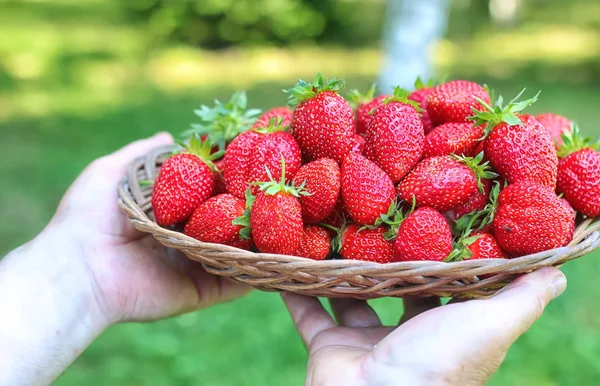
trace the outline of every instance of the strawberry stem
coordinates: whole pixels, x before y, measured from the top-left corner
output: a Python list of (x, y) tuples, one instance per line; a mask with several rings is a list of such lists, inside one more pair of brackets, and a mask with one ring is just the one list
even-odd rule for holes
[(387, 104), (391, 102), (399, 102), (411, 105), (413, 107), (419, 112), (425, 111), (421, 108), (419, 103), (408, 99), (409, 93), (411, 92), (398, 86), (394, 90), (393, 95), (384, 99), (382, 102), (383, 104)]
[(269, 195), (274, 195), (280, 192), (288, 193), (296, 197), (300, 197), (302, 195), (311, 195), (304, 189), (305, 181), (299, 186), (295, 186), (294, 182), (286, 185), (285, 172), (285, 161), (282, 156), (281, 161), (282, 166), (281, 169), (282, 172), (280, 181), (275, 181), (268, 167), (266, 169), (267, 174), (270, 180), (266, 182), (255, 182), (254, 184), (259, 186), (260, 190)]
[(250, 218), (250, 214), (253, 204), (255, 200), (255, 196), (252, 193), (250, 188), (248, 188), (245, 193), (245, 199), (246, 197), (245, 203), (246, 205), (244, 213), (240, 216), (232, 220), (232, 225), (242, 225), (243, 227), (239, 233), (241, 239), (250, 239), (251, 237)]
[(296, 85), (292, 89), (282, 90), (289, 95), (288, 100), (288, 105), (291, 107), (295, 107), (305, 101), (313, 98), (322, 92), (328, 91), (339, 92), (346, 86), (344, 80), (334, 78), (330, 79), (324, 78), (320, 72), (318, 72), (315, 81), (312, 83), (299, 79)]
[(470, 107), (475, 116), (469, 117), (469, 119), (475, 121), (473, 125), (478, 126), (483, 124), (487, 124), (486, 133), (488, 132), (499, 123), (504, 122), (510, 125), (519, 125), (523, 123), (516, 114), (520, 112), (537, 101), (540, 91), (533, 97), (520, 102), (518, 100), (526, 90), (525, 88), (505, 106), (503, 106), (503, 97), (499, 96), (495, 102), (493, 107), (491, 106), (480, 98), (473, 96), (473, 98), (485, 108), (481, 111), (476, 109), (475, 107)]
[(498, 177), (498, 175), (490, 170), (489, 161), (482, 163), (484, 153), (482, 150), (477, 156), (473, 157), (469, 157), (456, 155), (452, 155), (452, 157), (472, 170), (476, 178), (477, 186), (481, 194), (485, 194), (484, 187), (481, 179), (492, 179)]

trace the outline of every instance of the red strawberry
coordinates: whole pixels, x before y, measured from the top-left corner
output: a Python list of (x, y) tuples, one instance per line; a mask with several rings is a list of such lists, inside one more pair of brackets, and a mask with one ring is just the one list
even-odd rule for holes
[(429, 206), (440, 211), (445, 211), (453, 208), (469, 199), (479, 187), (480, 191), (485, 191), (480, 179), (497, 177), (494, 173), (488, 171), (485, 163), (480, 165), (482, 154), (475, 158), (452, 156), (444, 156), (427, 158), (420, 162), (398, 186), (398, 193), (401, 199), (407, 202), (412, 202), (413, 196), (417, 206)]
[(485, 88), (476, 83), (464, 80), (455, 80), (440, 85), (435, 88), (427, 98), (426, 107), (428, 113), (434, 127), (443, 123), (450, 122), (466, 122), (468, 117), (473, 115), (471, 108), (481, 108), (481, 104), (472, 97), (477, 97), (489, 104), (490, 98), (488, 93)]
[(569, 119), (563, 116), (557, 114), (551, 113), (543, 113), (535, 116), (535, 118), (549, 133), (553, 142), (559, 147), (563, 142), (561, 137), (562, 133), (570, 132), (572, 123)]
[(367, 128), (372, 118), (371, 112), (383, 104), (383, 100), (389, 96), (385, 95), (374, 97), (375, 91), (375, 87), (371, 86), (367, 93), (363, 95), (356, 89), (350, 91), (349, 100), (356, 113), (355, 125), (356, 133), (361, 134), (366, 133)]
[(364, 149), (365, 145), (365, 139), (362, 135), (356, 134), (354, 136), (352, 149), (351, 152), (357, 154), (363, 154)]
[(425, 135), (433, 129), (433, 125), (426, 109), (428, 96), (433, 92), (435, 83), (431, 80), (425, 85), (419, 77), (415, 83), (415, 90), (408, 95), (408, 99), (412, 101), (417, 102), (419, 106), (423, 111), (421, 111), (421, 121), (423, 125)]
[(424, 133), (422, 124), (418, 113), (412, 105), (408, 103), (403, 91), (397, 87), (394, 93), (394, 97), (385, 100), (383, 105), (378, 108), (373, 117), (367, 130), (367, 135), (365, 145), (365, 154), (391, 177), (394, 183), (398, 183), (421, 158), (424, 144)]
[(252, 164), (252, 156), (258, 143), (262, 138), (263, 134), (260, 134), (254, 131), (247, 131), (236, 137), (227, 148), (224, 156), (223, 175), (226, 185), (227, 191), (239, 198), (243, 198), (250, 182), (249, 171)]
[(308, 162), (324, 157), (333, 158), (340, 165), (352, 149), (354, 134), (354, 115), (351, 107), (348, 102), (337, 93), (343, 86), (343, 81), (334, 79), (330, 81), (324, 80), (319, 73), (316, 80), (313, 84), (300, 80), (294, 88), (286, 91), (291, 94), (289, 104), (296, 107), (293, 113), (291, 127), (295, 138), (300, 146), (304, 157)]
[(401, 223), (393, 246), (394, 250), (394, 261), (401, 261), (428, 260), (443, 261), (452, 251), (452, 236), (450, 228), (448, 224), (442, 215), (434, 209), (429, 207), (421, 207), (416, 210), (407, 216)]
[(394, 186), (389, 176), (374, 163), (362, 156), (357, 154), (350, 154), (343, 163), (342, 168), (342, 175), (341, 188), (343, 200), (347, 211), (356, 223), (369, 225), (374, 224), (377, 219), (383, 214), (387, 213), (396, 196)]
[(292, 186), (285, 184), (285, 165), (283, 162), (280, 182), (271, 181), (261, 184), (259, 192), (251, 208), (249, 223), (253, 239), (260, 252), (292, 255), (297, 251), (301, 243), (303, 232), (302, 209), (297, 198), (300, 194), (299, 190)]
[(484, 129), (480, 126), (476, 126), (471, 122), (449, 122), (441, 125), (435, 128), (425, 136), (423, 157), (428, 157), (454, 154), (468, 156), (476, 156), (475, 150), (484, 141), (480, 141), (484, 136)]
[(351, 224), (343, 230), (341, 238), (341, 249), (340, 253), (344, 259), (350, 259), (368, 261), (379, 263), (388, 263), (393, 261), (393, 247), (391, 242), (385, 239), (384, 235), (387, 231), (386, 226), (381, 226), (371, 229), (360, 229), (360, 225), (355, 224)]
[(214, 188), (213, 170), (214, 166), (210, 160), (220, 157), (218, 153), (210, 155), (212, 146), (210, 141), (200, 142), (197, 136), (193, 136), (185, 153), (176, 154), (164, 162), (159, 172), (153, 188), (152, 199), (152, 206), (157, 223), (162, 226), (167, 226), (187, 220), (198, 206), (212, 195)]
[(309, 258), (315, 260), (325, 260), (329, 254), (330, 250), (330, 237), (326, 230), (322, 227), (314, 225), (304, 226), (302, 240), (300, 246), (295, 253), (297, 256)]
[(300, 197), (299, 199), (302, 209), (304, 222), (308, 224), (321, 222), (332, 214), (340, 193), (341, 177), (341, 171), (336, 161), (329, 158), (323, 158), (304, 165), (299, 169), (294, 178), (293, 181), (296, 186), (301, 186), (303, 183), (307, 194)]
[(448, 216), (451, 220), (455, 221), (461, 218), (461, 217), (474, 211), (480, 211), (484, 209), (489, 200), (491, 188), (492, 188), (492, 179), (482, 179), (481, 181), (483, 185), (484, 191), (482, 192), (478, 189), (465, 201), (459, 204), (453, 208), (448, 211)]
[(252, 128), (268, 128), (272, 121), (275, 120), (275, 121), (280, 120), (281, 122), (281, 126), (286, 127), (290, 125), (292, 116), (292, 111), (287, 107), (277, 107), (269, 110), (262, 114), (252, 126)]
[(200, 136), (202, 140), (210, 139), (212, 143), (218, 145), (214, 150), (225, 150), (227, 144), (233, 140), (238, 134), (247, 131), (251, 126), (260, 112), (258, 109), (252, 109), (246, 110), (247, 106), (247, 97), (245, 92), (237, 90), (225, 104), (216, 99), (214, 108), (204, 105), (193, 112), (201, 119), (201, 124), (192, 124), (192, 129), (184, 133), (185, 136), (195, 134)]
[[(249, 182), (265, 182), (269, 181), (269, 173), (275, 181), (281, 179), (281, 163), (282, 157), (285, 161), (288, 182), (291, 180), (301, 165), (301, 152), (297, 142), (290, 133), (279, 131), (266, 134), (259, 140), (251, 156), (251, 161), (248, 170)], [(252, 190), (253, 194), (256, 194), (258, 190), (258, 185), (253, 185)]]
[(489, 233), (475, 233), (472, 235), (478, 238), (468, 245), (467, 247), (471, 254), (470, 259), (502, 258), (509, 258), (509, 256), (506, 252), (502, 250), (495, 236)]
[(574, 127), (573, 132), (565, 132), (563, 135), (564, 144), (560, 150), (561, 159), (558, 166), (558, 178), (557, 191), (563, 193), (565, 198), (574, 209), (588, 217), (596, 217), (600, 216), (600, 152), (597, 151), (598, 144), (592, 144), (590, 139), (586, 138), (582, 138), (577, 127)]
[(531, 115), (515, 115), (536, 101), (539, 94), (530, 99), (520, 102), (516, 102), (523, 92), (518, 95), (505, 106), (501, 106), (501, 96), (494, 108), (483, 102), (485, 111), (473, 110), (476, 116), (475, 125), (486, 123), (491, 130), (484, 143), (485, 153), (494, 169), (511, 184), (519, 181), (530, 180), (552, 188), (556, 188), (556, 180), (558, 160), (555, 147), (548, 133), (540, 123)]
[(498, 206), (493, 223), (493, 231), (501, 247), (513, 256), (519, 256), (536, 253), (555, 248), (564, 246), (570, 242), (573, 236), (575, 215), (573, 210), (565, 201), (558, 198), (552, 189), (531, 181), (520, 181), (506, 187), (500, 194), (498, 198)]
[(213, 195), (223, 194), (227, 192), (225, 181), (223, 177), (224, 159), (219, 160), (214, 162), (215, 168), (213, 172), (213, 178), (215, 183), (214, 188)]
[(350, 216), (345, 207), (341, 193), (341, 189), (338, 197), (333, 211), (323, 222), (325, 224), (335, 228), (341, 228), (344, 224), (346, 220), (350, 219)]
[(244, 214), (245, 208), (245, 201), (230, 194), (221, 194), (210, 198), (201, 204), (194, 212), (184, 229), (184, 233), (189, 236), (204, 242), (215, 243), (238, 246), (242, 245), (240, 237), (240, 231), (244, 226), (233, 224), (233, 220)]

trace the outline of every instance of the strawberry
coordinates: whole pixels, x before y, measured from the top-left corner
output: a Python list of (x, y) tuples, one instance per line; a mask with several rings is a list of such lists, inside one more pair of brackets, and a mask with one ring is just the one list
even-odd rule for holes
[(363, 154), (364, 149), (365, 145), (365, 139), (362, 135), (356, 134), (354, 136), (352, 149), (351, 150), (352, 153), (359, 154)]
[(363, 156), (356, 154), (350, 154), (346, 159), (342, 165), (341, 188), (343, 201), (348, 212), (353, 220), (358, 223), (368, 225), (374, 224), (381, 214), (385, 214), (394, 200), (395, 196), (395, 191), (393, 183), (389, 176), (374, 163), (368, 160)]
[(509, 258), (509, 256), (506, 252), (502, 250), (495, 236), (490, 233), (475, 233), (472, 235), (478, 238), (471, 243), (467, 247), (471, 254), (470, 259), (502, 258)]
[(423, 157), (427, 157), (448, 155), (452, 154), (468, 156), (476, 156), (475, 150), (483, 141), (479, 140), (484, 138), (484, 129), (480, 126), (476, 126), (471, 122), (449, 122), (436, 127), (425, 136), (424, 145)]
[(394, 183), (398, 183), (421, 158), (424, 144), (424, 130), (418, 112), (409, 102), (406, 98), (406, 92), (398, 88), (394, 92), (394, 96), (384, 100), (384, 104), (377, 109), (369, 125), (365, 143), (365, 155), (374, 162), (389, 175)]
[(184, 133), (184, 136), (190, 136), (195, 133), (200, 136), (202, 140), (210, 139), (212, 143), (219, 146), (213, 150), (225, 150), (226, 146), (240, 133), (247, 131), (255, 121), (257, 116), (261, 111), (257, 109), (247, 109), (247, 97), (245, 92), (241, 91), (236, 91), (226, 103), (216, 100), (214, 108), (203, 104), (199, 109), (194, 110), (195, 115), (201, 119), (201, 123), (191, 125), (191, 129)]
[(480, 211), (484, 209), (489, 200), (491, 188), (492, 188), (492, 179), (482, 179), (481, 181), (483, 185), (483, 193), (478, 189), (465, 201), (459, 204), (447, 212), (448, 217), (452, 220), (455, 221), (459, 219), (463, 216), (467, 214), (471, 213), (475, 211)]
[(387, 231), (386, 226), (380, 226), (370, 229), (369, 228), (361, 229), (360, 225), (354, 224), (349, 224), (343, 231), (341, 237), (341, 247), (340, 254), (345, 259), (350, 259), (368, 261), (379, 263), (388, 263), (393, 261), (393, 244), (383, 236)]
[(303, 186), (307, 194), (300, 197), (299, 200), (302, 207), (302, 211), (304, 222), (308, 224), (317, 223), (322, 221), (332, 214), (340, 194), (341, 176), (340, 168), (335, 160), (328, 158), (323, 158), (304, 165), (299, 169), (294, 178), (293, 181), (296, 186)]
[(551, 113), (543, 113), (535, 116), (535, 119), (548, 131), (553, 142), (559, 147), (562, 145), (562, 134), (571, 131), (572, 124), (570, 120), (563, 116), (557, 114)]
[(350, 216), (345, 207), (341, 193), (340, 189), (340, 194), (337, 199), (335, 206), (332, 212), (323, 222), (323, 224), (328, 225), (334, 228), (339, 228), (343, 226), (346, 220), (350, 218)]
[(479, 189), (484, 194), (484, 186), (480, 179), (487, 179), (497, 177), (494, 173), (488, 171), (486, 163), (481, 164), (482, 153), (475, 158), (455, 156), (443, 156), (426, 158), (418, 164), (398, 186), (398, 193), (401, 199), (409, 203), (414, 199), (417, 206), (429, 206), (440, 211), (449, 210), (466, 201)]
[(269, 110), (262, 114), (256, 121), (252, 126), (252, 128), (268, 128), (272, 121), (281, 121), (281, 126), (286, 127), (290, 125), (292, 116), (292, 111), (287, 107), (277, 107)]
[(452, 251), (452, 236), (450, 228), (443, 215), (434, 209), (429, 207), (420, 207), (406, 217), (401, 223), (395, 240), (393, 245), (394, 253), (394, 261), (403, 261), (426, 260), (443, 261)]
[(185, 152), (173, 155), (163, 163), (155, 182), (152, 195), (152, 206), (157, 223), (162, 226), (169, 226), (187, 220), (201, 203), (211, 197), (215, 185), (213, 175), (214, 166), (210, 160), (221, 157), (222, 152), (210, 155), (212, 146), (209, 140), (202, 142), (195, 134), (190, 140), (189, 146), (184, 147)]
[(228, 245), (243, 246), (247, 248), (252, 245), (251, 242), (246, 245), (241, 244), (240, 231), (244, 226), (234, 224), (233, 220), (240, 216), (242, 216), (245, 210), (245, 201), (230, 194), (220, 194), (210, 198), (201, 204), (194, 212), (184, 229), (184, 234), (204, 242), (224, 244)]
[(295, 253), (297, 256), (309, 258), (315, 260), (325, 260), (329, 254), (330, 250), (330, 238), (328, 233), (323, 227), (315, 225), (304, 226), (302, 239), (300, 246)]
[(426, 102), (426, 108), (432, 123), (434, 127), (447, 122), (466, 122), (468, 117), (473, 116), (471, 108), (480, 108), (480, 102), (473, 97), (476, 97), (490, 104), (490, 97), (485, 88), (476, 83), (464, 80), (454, 80), (437, 86), (428, 96)]
[(558, 175), (557, 192), (563, 193), (564, 197), (574, 209), (586, 216), (591, 218), (600, 216), (600, 152), (597, 151), (598, 143), (592, 144), (590, 138), (583, 138), (580, 134), (579, 129), (575, 126), (572, 132), (570, 131), (563, 133), (563, 140), (564, 144), (558, 153), (561, 157), (558, 167)]
[(225, 181), (223, 177), (224, 159), (220, 159), (214, 162), (215, 169), (213, 171), (213, 178), (215, 183), (214, 188), (213, 195), (223, 194), (227, 192)]
[(425, 135), (433, 129), (433, 125), (426, 109), (427, 103), (427, 98), (435, 88), (435, 83), (432, 79), (425, 85), (419, 76), (415, 83), (415, 90), (410, 93), (407, 98), (412, 101), (417, 102), (419, 106), (423, 111), (421, 111), (421, 121), (423, 125)]
[(285, 91), (290, 94), (289, 101), (290, 106), (297, 106), (293, 113), (291, 127), (295, 138), (300, 146), (304, 158), (309, 162), (324, 157), (332, 158), (340, 165), (352, 150), (354, 135), (354, 115), (351, 107), (348, 102), (337, 93), (344, 85), (343, 81), (334, 79), (328, 81), (318, 74), (314, 84), (301, 80), (294, 88)]
[(285, 185), (285, 162), (282, 162), (281, 177), (280, 183), (273, 180), (259, 185), (260, 189), (251, 208), (249, 221), (252, 237), (257, 247), (261, 252), (292, 255), (297, 251), (300, 246), (303, 234), (302, 209), (298, 199), (302, 192), (293, 185)]
[[(271, 173), (274, 179), (279, 179), (281, 160), (283, 156), (288, 168), (288, 175), (291, 180), (301, 163), (301, 153), (298, 145), (292, 135), (284, 131), (286, 128), (282, 126), (282, 118), (271, 120), (268, 126), (254, 128), (237, 136), (227, 148), (224, 159), (223, 176), (228, 192), (242, 199), (246, 190), (251, 182), (264, 182), (269, 180), (267, 173)], [(253, 186), (253, 194), (257, 192), (258, 188)]]
[(498, 205), (493, 222), (493, 231), (502, 249), (506, 251), (513, 256), (522, 256), (564, 246), (570, 242), (573, 236), (574, 229), (575, 215), (573, 210), (566, 201), (558, 198), (552, 189), (532, 181), (520, 181), (506, 187), (498, 196)]
[(494, 109), (482, 100), (485, 111), (479, 111), (474, 109), (476, 125), (488, 122), (488, 126), (491, 130), (484, 143), (485, 153), (494, 169), (511, 184), (519, 181), (530, 180), (552, 188), (556, 188), (557, 169), (558, 161), (555, 147), (549, 134), (539, 122), (531, 115), (515, 115), (537, 100), (537, 95), (530, 99), (522, 102), (516, 102), (523, 91), (504, 108), (501, 104), (501, 97)]
[(355, 110), (356, 114), (355, 125), (355, 130), (357, 134), (362, 134), (366, 133), (369, 124), (372, 118), (372, 111), (382, 105), (384, 99), (389, 95), (380, 95), (376, 97), (374, 96), (375, 92), (375, 85), (371, 86), (366, 94), (362, 94), (356, 89), (351, 90), (348, 98), (351, 105)]

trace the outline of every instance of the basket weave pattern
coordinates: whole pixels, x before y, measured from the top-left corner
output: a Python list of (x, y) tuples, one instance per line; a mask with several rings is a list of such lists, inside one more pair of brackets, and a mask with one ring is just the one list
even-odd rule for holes
[(119, 187), (119, 205), (139, 231), (151, 234), (164, 246), (180, 250), (190, 259), (201, 262), (208, 273), (228, 277), (266, 291), (291, 291), (307, 295), (331, 297), (350, 297), (364, 299), (392, 296), (486, 297), (493, 294), (520, 274), (547, 266), (557, 266), (586, 254), (600, 246), (600, 219), (587, 219), (577, 224), (573, 240), (568, 246), (508, 260), (498, 259), (468, 260), (450, 263), (429, 261), (401, 262), (384, 264), (351, 260), (335, 260), (315, 261), (299, 257), (270, 254), (255, 253), (223, 245), (200, 242), (181, 233), (158, 226), (153, 219), (151, 204), (152, 186), (141, 187), (140, 181), (155, 180), (159, 168), (172, 151), (172, 147), (162, 147), (134, 161)]

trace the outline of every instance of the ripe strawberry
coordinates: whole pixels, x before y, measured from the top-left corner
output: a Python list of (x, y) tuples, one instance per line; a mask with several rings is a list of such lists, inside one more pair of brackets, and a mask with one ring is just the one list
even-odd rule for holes
[(213, 177), (215, 185), (214, 186), (213, 196), (227, 192), (225, 181), (223, 177), (224, 159), (220, 159), (214, 162), (215, 169), (213, 171)]
[(493, 232), (502, 248), (513, 256), (522, 256), (564, 246), (570, 242), (573, 236), (575, 216), (573, 209), (565, 201), (558, 198), (552, 189), (531, 181), (520, 181), (506, 187), (500, 194), (498, 198), (498, 207), (493, 222)]
[(470, 213), (483, 210), (489, 201), (490, 194), (492, 186), (492, 179), (482, 179), (481, 181), (483, 185), (483, 193), (478, 189), (465, 201), (459, 204), (447, 212), (448, 217), (452, 220), (455, 221), (459, 219), (463, 216)]
[(204, 242), (214, 243), (241, 246), (240, 231), (244, 226), (233, 224), (233, 220), (244, 214), (245, 208), (245, 201), (230, 194), (220, 194), (210, 198), (201, 204), (194, 212), (184, 229), (184, 234)]
[(483, 194), (484, 186), (480, 179), (487, 179), (497, 177), (494, 173), (487, 170), (487, 164), (480, 164), (482, 153), (475, 158), (452, 156), (443, 156), (426, 158), (418, 164), (398, 186), (398, 193), (401, 199), (407, 202), (412, 202), (413, 196), (417, 206), (429, 206), (439, 211), (447, 211), (468, 200), (475, 192), (479, 188)]
[(372, 225), (383, 214), (387, 212), (395, 197), (395, 191), (394, 186), (389, 176), (374, 163), (362, 156), (357, 154), (350, 154), (343, 163), (342, 167), (341, 188), (343, 201), (348, 212), (353, 220), (359, 224)]
[(350, 216), (345, 207), (340, 189), (340, 193), (338, 197), (334, 208), (332, 212), (323, 222), (323, 224), (328, 225), (334, 228), (341, 228), (344, 224), (346, 220), (350, 219)]
[(281, 126), (286, 127), (290, 126), (292, 115), (292, 111), (287, 107), (277, 107), (269, 110), (262, 114), (256, 121), (252, 126), (252, 128), (268, 128), (272, 121), (281, 121)]
[(423, 152), (424, 138), (423, 127), (417, 110), (406, 100), (406, 92), (398, 88), (394, 92), (394, 96), (385, 100), (383, 105), (377, 109), (368, 127), (364, 153), (391, 177), (394, 183), (399, 182), (421, 158)]
[(452, 154), (468, 156), (476, 156), (475, 149), (484, 141), (479, 140), (484, 138), (484, 129), (480, 126), (476, 126), (471, 122), (449, 122), (436, 127), (425, 136), (423, 157), (427, 157), (448, 155)]
[(407, 98), (412, 101), (417, 102), (419, 106), (423, 111), (421, 111), (421, 121), (423, 125), (424, 131), (425, 134), (429, 133), (434, 127), (432, 123), (428, 113), (426, 109), (427, 103), (427, 98), (435, 88), (435, 83), (432, 79), (426, 84), (423, 83), (419, 76), (415, 83), (415, 90), (409, 94)]
[[(298, 145), (292, 135), (284, 131), (281, 119), (269, 121), (269, 127), (258, 127), (241, 134), (232, 141), (225, 153), (223, 175), (228, 192), (240, 198), (244, 197), (245, 192), (251, 182), (264, 182), (269, 180), (268, 174), (271, 173), (274, 179), (279, 179), (281, 170), (281, 158), (285, 160), (288, 171), (288, 176), (290, 180), (301, 165), (301, 153)], [(253, 192), (255, 195), (259, 188), (253, 185)]]
[(428, 207), (421, 207), (408, 215), (401, 223), (395, 240), (393, 245), (394, 251), (394, 261), (403, 261), (426, 260), (443, 261), (452, 251), (452, 236), (450, 228), (444, 217), (439, 212), (432, 208)]
[(489, 104), (491, 99), (485, 88), (476, 83), (464, 80), (454, 80), (437, 86), (427, 97), (426, 108), (430, 118), (434, 127), (443, 123), (450, 122), (466, 122), (468, 117), (473, 116), (471, 108), (481, 108), (480, 102), (474, 99), (473, 97), (479, 98)]
[(494, 108), (483, 102), (485, 111), (474, 110), (476, 117), (475, 126), (488, 122), (488, 126), (491, 130), (484, 143), (485, 153), (494, 169), (511, 184), (519, 181), (530, 180), (552, 188), (556, 187), (557, 168), (558, 162), (555, 147), (548, 133), (540, 123), (531, 115), (514, 115), (536, 101), (538, 94), (528, 100), (521, 102), (516, 102), (523, 91), (504, 108), (501, 104), (501, 98)]
[(246, 132), (256, 120), (256, 116), (261, 112), (257, 109), (247, 109), (247, 97), (245, 92), (241, 91), (236, 91), (226, 103), (216, 100), (214, 108), (203, 104), (199, 109), (194, 110), (195, 115), (201, 119), (201, 123), (191, 125), (191, 129), (184, 133), (184, 136), (199, 135), (202, 140), (210, 139), (212, 143), (218, 145), (213, 151), (221, 150), (225, 150), (227, 144), (229, 143), (240, 133)]
[(212, 195), (214, 188), (213, 170), (214, 166), (210, 160), (220, 157), (222, 152), (210, 155), (212, 146), (210, 141), (201, 142), (197, 136), (192, 136), (189, 146), (185, 149), (185, 153), (176, 154), (165, 161), (160, 170), (154, 185), (152, 196), (152, 206), (157, 223), (162, 226), (169, 226), (187, 220), (198, 206)]
[[(270, 174), (276, 180), (281, 179), (281, 160), (284, 159), (286, 166), (286, 172), (289, 183), (299, 168), (302, 161), (300, 148), (294, 138), (290, 133), (282, 131), (275, 131), (262, 136), (251, 155), (251, 161), (248, 170), (249, 182), (268, 182)], [(253, 184), (252, 189), (253, 194), (258, 193), (258, 186)]]
[(292, 255), (297, 251), (301, 244), (303, 232), (302, 209), (298, 199), (301, 193), (294, 185), (285, 185), (285, 163), (282, 162), (281, 182), (272, 181), (261, 184), (260, 189), (251, 208), (249, 221), (252, 237), (257, 247), (261, 252)]
[(356, 134), (354, 136), (352, 149), (351, 150), (352, 153), (359, 154), (363, 154), (364, 149), (365, 145), (365, 139), (362, 135)]
[(490, 233), (476, 233), (472, 234), (478, 238), (471, 243), (467, 247), (471, 254), (470, 259), (502, 258), (509, 258), (509, 256), (506, 252), (502, 250), (495, 236)]
[(564, 198), (568, 201), (573, 208), (584, 215), (591, 218), (600, 216), (600, 152), (597, 151), (598, 143), (592, 144), (590, 139), (581, 137), (578, 127), (574, 127), (573, 132), (564, 132), (563, 137), (564, 144), (559, 151), (561, 157), (558, 167), (558, 176), (557, 191), (564, 194)]
[(330, 238), (328, 233), (323, 227), (315, 225), (304, 226), (302, 239), (300, 246), (295, 253), (297, 256), (309, 258), (315, 260), (325, 260), (329, 254), (330, 250)]
[(376, 97), (374, 96), (375, 92), (375, 87), (373, 84), (366, 94), (362, 94), (356, 89), (351, 90), (348, 98), (351, 105), (354, 109), (356, 113), (355, 128), (357, 134), (362, 134), (366, 133), (369, 124), (372, 118), (371, 112), (383, 104), (383, 100), (389, 95), (380, 95)]
[(535, 116), (535, 118), (549, 133), (553, 142), (559, 147), (563, 144), (562, 137), (561, 137), (563, 133), (570, 132), (572, 124), (570, 120), (563, 116), (557, 114), (551, 113), (543, 113)]
[(302, 207), (302, 211), (304, 222), (308, 224), (321, 222), (331, 215), (333, 211), (340, 194), (341, 176), (340, 168), (335, 160), (328, 158), (323, 158), (304, 165), (299, 169), (294, 178), (293, 181), (296, 186), (303, 186), (307, 194), (300, 197), (299, 200)]
[(304, 158), (309, 162), (324, 157), (333, 158), (340, 165), (352, 149), (354, 134), (354, 115), (351, 107), (348, 102), (337, 93), (344, 85), (343, 81), (333, 79), (329, 81), (325, 80), (319, 73), (314, 83), (310, 83), (300, 80), (295, 87), (286, 91), (290, 94), (289, 101), (290, 106), (297, 106), (293, 113), (291, 127), (295, 138), (300, 146)]
[(385, 239), (384, 235), (387, 231), (387, 227), (383, 226), (379, 226), (371, 229), (361, 229), (359, 224), (350, 224), (343, 230), (341, 238), (341, 256), (345, 259), (350, 259), (368, 261), (379, 263), (388, 263), (393, 261), (393, 247), (391, 242)]

